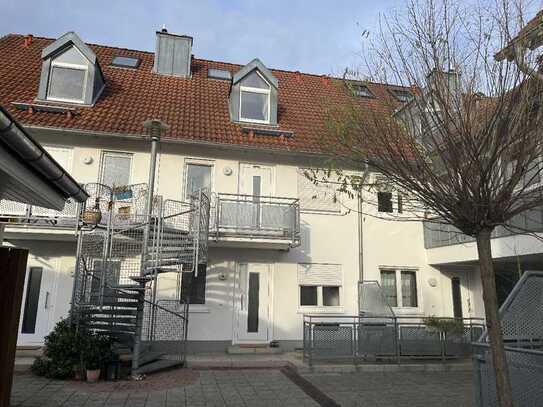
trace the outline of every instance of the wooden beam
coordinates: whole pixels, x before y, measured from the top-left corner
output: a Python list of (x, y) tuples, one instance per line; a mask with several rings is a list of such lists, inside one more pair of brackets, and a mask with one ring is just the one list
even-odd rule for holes
[(27, 264), (28, 250), (11, 247), (0, 247), (0, 331), (2, 334), (0, 336), (0, 407), (9, 407), (10, 401), (12, 383), (20, 314), (21, 304)]

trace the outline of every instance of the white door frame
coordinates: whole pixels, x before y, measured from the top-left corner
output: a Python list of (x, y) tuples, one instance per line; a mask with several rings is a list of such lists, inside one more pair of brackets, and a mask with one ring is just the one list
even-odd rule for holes
[[(59, 265), (59, 260), (53, 262), (53, 267), (35, 262), (29, 261), (27, 267), (21, 305), (20, 318), (18, 329), (17, 345), (21, 346), (30, 345), (43, 345), (45, 336), (49, 334), (52, 329), (54, 319), (55, 301), (57, 296)], [(22, 333), (22, 329), (26, 302), (27, 290), (31, 268), (42, 268), (42, 275), (36, 318), (35, 333)]]
[[(234, 311), (232, 339), (232, 344), (257, 343), (269, 343), (273, 338), (273, 316), (274, 300), (273, 289), (274, 263), (256, 262), (243, 262), (236, 262), (235, 280), (234, 285)], [(253, 339), (244, 337), (245, 333), (241, 333), (242, 322), (241, 318), (245, 316), (242, 312), (241, 306), (240, 273), (240, 266), (245, 263), (249, 272), (251, 264), (264, 265), (268, 267), (267, 274), (268, 297), (266, 315), (267, 313), (266, 335), (266, 339)]]
[(242, 180), (244, 176), (246, 176), (245, 170), (249, 168), (256, 166), (263, 168), (267, 168), (270, 169), (270, 177), (271, 175), (270, 184), (270, 191), (269, 196), (274, 196), (275, 192), (275, 166), (258, 164), (259, 163), (240, 162), (239, 167), (240, 167), (239, 171), (238, 186), (238, 193), (242, 195)]
[(448, 295), (450, 299), (450, 306), (451, 304), (450, 313), (452, 314), (454, 310), (454, 304), (452, 296), (452, 279), (456, 277), (460, 279), (460, 289), (462, 308), (462, 312), (463, 318), (469, 318), (473, 317), (473, 304), (471, 286), (471, 279), (469, 271), (465, 270), (453, 270), (449, 271), (446, 271), (446, 276), (447, 275), (449, 279), (448, 290), (449, 291)]

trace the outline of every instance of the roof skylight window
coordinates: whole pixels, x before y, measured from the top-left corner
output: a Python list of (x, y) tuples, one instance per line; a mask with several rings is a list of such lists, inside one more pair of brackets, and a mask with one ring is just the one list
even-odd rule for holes
[(367, 86), (360, 84), (351, 84), (352, 92), (353, 92), (355, 96), (373, 98), (374, 96)]
[(391, 90), (391, 92), (394, 96), (398, 100), (403, 103), (406, 103), (412, 100), (414, 96), (413, 95), (410, 91), (398, 89), (393, 89), (395, 90)]
[(135, 57), (117, 55), (113, 59), (111, 63), (112, 66), (119, 67), (134, 69), (138, 67), (140, 63), (140, 59)]

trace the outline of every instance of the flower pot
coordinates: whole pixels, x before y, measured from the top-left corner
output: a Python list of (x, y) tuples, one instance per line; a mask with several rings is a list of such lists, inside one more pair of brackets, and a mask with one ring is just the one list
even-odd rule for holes
[(122, 206), (124, 207), (119, 207), (118, 210), (119, 215), (130, 215), (130, 211), (131, 207), (129, 206)]
[(102, 219), (102, 215), (101, 211), (97, 210), (85, 210), (83, 213), (82, 217), (83, 221), (89, 224), (98, 224), (101, 220)]
[(87, 369), (86, 372), (87, 382), (92, 383), (94, 383), (98, 381), (100, 376), (101, 370), (99, 369), (95, 369), (91, 370)]

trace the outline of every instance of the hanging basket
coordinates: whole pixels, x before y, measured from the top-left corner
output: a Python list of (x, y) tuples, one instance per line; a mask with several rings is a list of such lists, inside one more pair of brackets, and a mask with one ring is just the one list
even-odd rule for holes
[(97, 224), (101, 221), (102, 217), (102, 215), (101, 211), (92, 209), (94, 210), (85, 210), (82, 215), (82, 218), (84, 222), (88, 224), (92, 224), (96, 225)]

